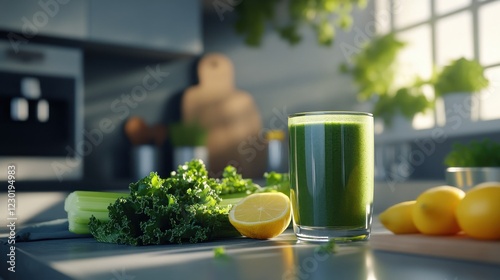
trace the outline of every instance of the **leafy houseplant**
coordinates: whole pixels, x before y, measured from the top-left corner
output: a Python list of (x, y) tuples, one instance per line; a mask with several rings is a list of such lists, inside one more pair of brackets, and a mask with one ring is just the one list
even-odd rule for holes
[(169, 126), (170, 133), (171, 137), (171, 142), (174, 147), (178, 147), (189, 146), (193, 147), (198, 146), (204, 146), (206, 141), (207, 134), (206, 130), (199, 125), (195, 123), (186, 124), (184, 123), (174, 123)]
[(427, 83), (418, 79), (413, 83), (394, 90), (394, 81), (398, 71), (396, 60), (400, 50), (404, 48), (406, 43), (397, 39), (392, 32), (383, 36), (373, 38), (368, 44), (363, 47), (361, 51), (353, 57), (351, 67), (345, 65), (341, 66), (341, 70), (351, 74), (358, 88), (358, 99), (362, 101), (369, 100), (375, 100), (373, 112), (375, 116), (383, 119), (386, 125), (391, 126), (395, 117), (400, 115), (407, 119), (411, 120), (417, 113), (423, 112), (433, 106), (433, 102), (428, 100), (422, 91), (422, 86)]
[(454, 143), (452, 150), (445, 158), (444, 162), (446, 166), (451, 167), (500, 167), (500, 143), (496, 143), (489, 139), (484, 139), (481, 141), (472, 141), (467, 144)]
[(452, 150), (444, 159), (444, 164), (448, 167), (446, 170), (446, 180), (449, 185), (451, 185), (462, 188), (469, 188), (483, 182), (500, 181), (500, 143), (487, 139), (480, 141), (472, 141), (467, 144), (454, 143)]
[(196, 123), (173, 123), (169, 127), (171, 138), (171, 142), (174, 149), (173, 160), (173, 166), (181, 165), (193, 159), (201, 159), (204, 163), (208, 164), (208, 151), (206, 147), (207, 131), (198, 124)]
[(460, 58), (451, 62), (449, 65), (445, 66), (441, 72), (437, 76), (435, 83), (436, 96), (443, 96), (448, 94), (460, 92), (475, 93), (487, 87), (489, 83), (488, 79), (484, 75), (484, 69), (476, 60), (468, 60), (464, 58)]
[(381, 95), (374, 108), (373, 114), (383, 119), (385, 124), (389, 126), (393, 124), (394, 117), (399, 114), (410, 121), (415, 115), (428, 109), (432, 108), (433, 102), (429, 101), (422, 92), (420, 86), (411, 86), (398, 89), (394, 96), (385, 95)]
[[(245, 42), (251, 46), (259, 46), (266, 28), (266, 24), (270, 22), (281, 37), (292, 45), (299, 43), (302, 37), (299, 31), (300, 26), (305, 24), (311, 26), (316, 33), (318, 42), (321, 45), (328, 46), (332, 44), (335, 36), (335, 28), (338, 27), (345, 30), (349, 29), (352, 24), (352, 19), (350, 15), (353, 6), (366, 7), (366, 0), (289, 0), (286, 2), (287, 6), (287, 22), (281, 24), (278, 18), (280, 0), (252, 0), (250, 1), (242, 1), (236, 7), (238, 18), (235, 24), (235, 28), (237, 32), (245, 36)], [(332, 22), (329, 18), (333, 15), (337, 15), (336, 21)]]
[(367, 100), (375, 95), (382, 96), (389, 93), (393, 84), (395, 75), (397, 71), (396, 66), (396, 59), (399, 51), (407, 44), (398, 40), (393, 33), (382, 36), (373, 38), (369, 43), (362, 47), (361, 51), (352, 58), (352, 66), (341, 65), (341, 70), (351, 74), (358, 87), (358, 100)]
[(441, 97), (443, 100), (447, 123), (451, 118), (456, 106), (462, 111), (460, 116), (467, 121), (471, 121), (472, 110), (471, 105), (473, 104), (469, 100), (473, 94), (487, 87), (489, 82), (484, 75), (484, 69), (476, 60), (468, 60), (464, 58), (460, 58), (451, 62), (450, 64), (444, 67), (442, 71), (438, 73), (434, 84), (436, 96)]

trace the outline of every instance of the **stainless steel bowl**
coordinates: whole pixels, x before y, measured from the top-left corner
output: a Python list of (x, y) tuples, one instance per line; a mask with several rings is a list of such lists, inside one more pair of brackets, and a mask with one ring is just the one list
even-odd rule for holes
[(466, 190), (471, 188), (479, 183), (497, 181), (495, 182), (500, 182), (500, 167), (451, 167), (446, 169), (446, 180), (447, 184), (453, 186)]

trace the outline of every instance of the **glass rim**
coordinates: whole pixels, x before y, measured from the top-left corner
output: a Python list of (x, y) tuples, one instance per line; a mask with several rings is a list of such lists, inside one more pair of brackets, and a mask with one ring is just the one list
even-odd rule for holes
[(327, 115), (347, 115), (360, 116), (364, 116), (373, 117), (372, 113), (356, 111), (310, 111), (308, 112), (302, 112), (291, 114), (288, 115), (288, 118), (304, 116)]

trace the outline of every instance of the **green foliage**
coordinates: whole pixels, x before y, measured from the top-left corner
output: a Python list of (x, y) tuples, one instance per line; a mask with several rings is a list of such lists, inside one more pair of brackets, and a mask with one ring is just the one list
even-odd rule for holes
[(190, 124), (182, 123), (174, 123), (169, 126), (169, 133), (172, 145), (176, 147), (185, 146), (189, 146), (193, 147), (198, 146), (205, 146), (207, 134), (206, 130), (196, 123), (188, 123)]
[(484, 75), (484, 68), (475, 60), (468, 60), (464, 58), (461, 58), (453, 61), (448, 65), (437, 75), (435, 85), (436, 95), (441, 96), (449, 93), (466, 92), (474, 93), (487, 87), (489, 82)]
[(178, 170), (173, 172), (169, 178), (163, 179), (153, 172), (146, 177), (129, 185), (130, 193), (128, 197), (120, 198), (108, 207), (109, 221), (101, 221), (94, 217), (90, 219), (89, 228), (92, 235), (100, 242), (135, 245), (141, 245), (192, 242), (193, 243), (205, 241), (220, 237), (239, 236), (239, 234), (229, 222), (228, 215), (231, 206), (220, 206), (221, 199), (219, 195), (222, 187), (215, 179), (208, 177), (208, 173), (202, 161), (194, 160), (184, 165), (179, 166)]
[(221, 247), (215, 247), (213, 250), (214, 254), (214, 258), (217, 259), (227, 259), (228, 257), (224, 248), (225, 247), (219, 246)]
[(500, 167), (500, 144), (489, 139), (484, 139), (481, 141), (472, 141), (467, 144), (454, 143), (452, 150), (445, 158), (444, 162), (446, 166), (451, 167)]
[[(283, 39), (294, 45), (301, 41), (302, 36), (299, 32), (299, 28), (303, 25), (310, 25), (316, 33), (319, 45), (330, 46), (334, 40), (336, 26), (344, 30), (349, 30), (352, 24), (352, 18), (350, 14), (352, 10), (353, 5), (363, 8), (366, 6), (366, 0), (289, 0), (287, 3), (288, 7), (287, 22), (282, 25), (276, 17), (279, 4), (283, 1), (277, 0), (252, 0), (250, 1), (243, 1), (235, 7), (238, 14), (238, 18), (235, 24), (235, 28), (237, 32), (245, 36), (245, 42), (251, 46), (259, 46), (268, 23), (271, 23)], [(337, 20), (333, 21), (330, 19), (332, 15), (337, 15)]]
[(251, 179), (243, 179), (241, 175), (237, 173), (236, 169), (232, 166), (227, 166), (223, 173), (223, 177), (220, 184), (221, 186), (221, 197), (223, 200), (220, 205), (225, 205), (236, 204), (243, 198), (253, 193), (272, 192), (281, 192), (288, 196), (290, 193), (290, 185), (289, 174), (287, 173), (268, 172), (264, 173), (265, 186), (261, 187), (253, 182)]
[(332, 240), (330, 240), (326, 243), (319, 246), (318, 249), (319, 252), (325, 254), (332, 254), (337, 252), (337, 247), (336, 242), (333, 238)]
[(397, 90), (395, 96), (384, 95), (380, 96), (374, 108), (374, 115), (383, 119), (385, 124), (391, 126), (394, 115), (400, 114), (404, 117), (410, 120), (418, 113), (423, 112), (432, 107), (434, 103), (426, 98), (422, 91), (421, 86), (417, 85), (414, 86), (401, 88)]
[(288, 196), (290, 195), (290, 181), (289, 174), (287, 173), (278, 173), (273, 171), (271, 172), (267, 172), (264, 174), (265, 182), (265, 187), (264, 187), (259, 191), (262, 192), (281, 192)]
[(375, 95), (388, 95), (394, 83), (394, 78), (397, 72), (396, 65), (396, 58), (399, 52), (406, 44), (396, 38), (394, 34), (391, 33), (386, 35), (373, 38), (371, 41), (361, 48), (361, 51), (352, 58), (352, 66), (350, 69), (345, 65), (341, 65), (341, 71), (352, 73), (354, 81), (358, 87), (358, 100), (367, 100)]
[(412, 83), (395, 90), (394, 84), (395, 78), (398, 73), (396, 60), (399, 53), (407, 44), (401, 41), (396, 38), (395, 34), (391, 33), (381, 36), (375, 37), (360, 49), (362, 50), (352, 58), (352, 66), (342, 65), (339, 71), (352, 74), (355, 83), (358, 87), (358, 99), (362, 101), (370, 99), (376, 100), (375, 106), (373, 110), (375, 117), (383, 119), (385, 124), (391, 126), (394, 116), (400, 114), (406, 118), (411, 119), (418, 113), (423, 112), (434, 105), (433, 101), (428, 100), (422, 91), (422, 87), (429, 82), (418, 78)]
[(242, 194), (248, 195), (257, 191), (260, 187), (253, 183), (252, 179), (243, 179), (240, 173), (238, 173), (236, 168), (230, 165), (224, 168), (223, 177), (220, 184), (221, 188), (221, 195)]
[[(242, 198), (252, 193), (263, 191), (280, 191), (285, 188), (289, 190), (288, 174), (266, 173), (267, 183), (272, 184), (269, 189), (263, 189), (249, 179), (243, 179), (234, 166), (227, 166), (224, 170), (222, 180), (210, 178), (203, 162), (199, 160), (192, 160), (184, 165), (180, 165), (176, 171), (172, 172), (170, 177), (163, 179), (154, 172), (136, 182), (129, 185), (130, 194), (119, 194), (119, 198), (107, 207), (107, 219), (91, 216), (88, 227), (90, 232), (98, 242), (134, 245), (142, 245), (190, 242), (195, 243), (220, 238), (241, 236), (229, 222), (228, 215), (232, 202), (237, 202)], [(92, 200), (100, 200), (100, 194), (87, 199), (89, 203), (94, 204)], [(105, 212), (104, 206), (100, 206), (101, 211)], [(221, 197), (224, 197), (224, 204)]]

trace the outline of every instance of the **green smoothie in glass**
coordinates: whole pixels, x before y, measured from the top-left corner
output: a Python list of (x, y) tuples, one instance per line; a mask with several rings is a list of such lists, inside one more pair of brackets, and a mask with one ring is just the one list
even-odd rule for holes
[(292, 202), (294, 227), (295, 233), (299, 239), (320, 241), (332, 239), (345, 240), (362, 240), (368, 238), (370, 230), (373, 198), (374, 162), (373, 118), (371, 114), (354, 112), (313, 112), (296, 114), (289, 116), (289, 151), (291, 190), (290, 197)]

